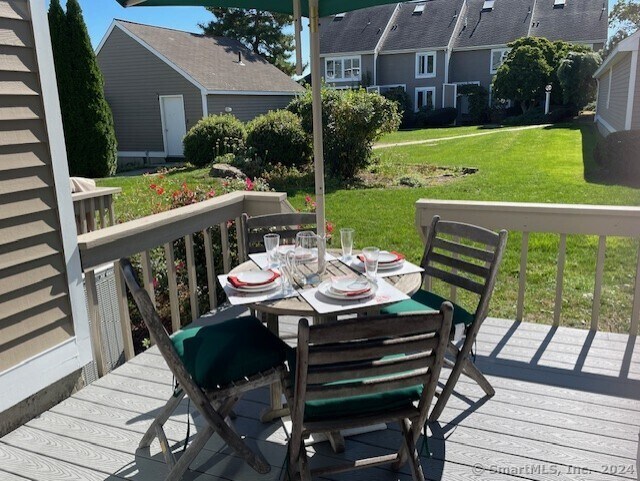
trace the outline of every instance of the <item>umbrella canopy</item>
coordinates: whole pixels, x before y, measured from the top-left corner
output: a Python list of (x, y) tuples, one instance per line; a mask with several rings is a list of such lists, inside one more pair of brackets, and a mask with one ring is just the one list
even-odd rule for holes
[[(294, 14), (293, 0), (117, 0), (123, 7), (136, 6), (193, 6), (216, 7), (224, 7), (250, 9), (290, 14)], [(340, 0), (318, 0), (319, 14), (321, 17), (343, 12), (356, 10), (377, 5), (392, 3), (398, 3), (386, 0), (352, 0), (348, 1)], [(301, 3), (301, 14), (305, 17), (309, 17), (309, 7), (303, 0)]]
[[(325, 236), (324, 174), (323, 141), (322, 127), (320, 58), (319, 23), (320, 17), (368, 7), (397, 2), (385, 0), (305, 0), (150, 0), (117, 0), (123, 7), (144, 6), (195, 6), (252, 9), (290, 14), (294, 15), (294, 21), (298, 69), (301, 65), (300, 42), (301, 20), (302, 16), (309, 18), (312, 97), (314, 156), (316, 207), (317, 229), (320, 236)], [(324, 258), (324, 246), (320, 255)]]

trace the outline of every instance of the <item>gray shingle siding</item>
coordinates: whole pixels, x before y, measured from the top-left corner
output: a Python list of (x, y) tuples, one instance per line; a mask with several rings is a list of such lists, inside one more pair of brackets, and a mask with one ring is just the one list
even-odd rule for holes
[(407, 93), (413, 107), (415, 100), (415, 89), (421, 87), (435, 87), (435, 96), (434, 107), (438, 108), (442, 106), (442, 85), (444, 81), (445, 63), (445, 59), (444, 50), (436, 51), (436, 76), (429, 78), (416, 78), (415, 72), (416, 54), (412, 53), (380, 55), (378, 59), (379, 70), (378, 81), (378, 85), (402, 84), (406, 84)]
[(637, 64), (635, 82), (635, 88), (633, 108), (632, 115), (632, 122), (631, 129), (634, 130), (640, 129), (640, 61), (638, 61)]
[(623, 56), (623, 58), (611, 67), (611, 86), (609, 87), (609, 73), (608, 69), (600, 79), (600, 84), (597, 111), (598, 116), (601, 118), (617, 131), (624, 130), (625, 126), (631, 61), (631, 53), (626, 52)]
[(488, 89), (495, 75), (490, 73), (491, 49), (484, 49), (482, 50), (458, 51), (454, 51), (451, 56), (450, 65), (450, 74), (449, 79), (450, 83), (467, 82), (479, 81), (483, 87)]
[(187, 130), (202, 118), (202, 97), (199, 89), (143, 46), (116, 27), (104, 44), (97, 57), (98, 62), (105, 80), (105, 96), (113, 112), (115, 128), (119, 151), (151, 151), (160, 152), (164, 150), (159, 98), (160, 95), (183, 95), (184, 101)]
[[(407, 49), (422, 49), (446, 47), (455, 29), (457, 17), (460, 13), (463, 0), (452, 0), (448, 1), (432, 1), (416, 3), (407, 3), (401, 4), (391, 26), (383, 45), (382, 52)], [(413, 13), (417, 5), (424, 5), (424, 11), (418, 15)]]
[(266, 95), (207, 95), (208, 110), (210, 115), (225, 113), (225, 108), (229, 106), (232, 110), (232, 114), (242, 121), (250, 121), (258, 115), (266, 113), (271, 110), (275, 110), (284, 108), (293, 100), (294, 96)]

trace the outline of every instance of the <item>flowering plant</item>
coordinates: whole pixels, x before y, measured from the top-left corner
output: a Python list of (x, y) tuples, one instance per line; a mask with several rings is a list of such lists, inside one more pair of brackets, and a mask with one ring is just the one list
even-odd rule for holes
[[(304, 212), (315, 212), (317, 205), (316, 201), (310, 196), (306, 194), (305, 201)], [(332, 236), (334, 229), (334, 224), (325, 219), (325, 228), (326, 240), (329, 245), (331, 242)]]

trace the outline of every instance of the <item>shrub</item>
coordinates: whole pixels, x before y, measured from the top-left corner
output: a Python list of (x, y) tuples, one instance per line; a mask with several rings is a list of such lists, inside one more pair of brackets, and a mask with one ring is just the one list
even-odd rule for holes
[(594, 152), (594, 158), (597, 164), (605, 169), (614, 176), (630, 179), (640, 180), (640, 162), (638, 158), (638, 152), (640, 152), (640, 130), (615, 132), (604, 138), (599, 139)]
[(243, 149), (246, 137), (246, 131), (242, 122), (232, 115), (213, 115), (201, 120), (188, 131), (183, 140), (185, 159), (195, 165), (202, 167), (212, 162), (218, 156), (229, 152), (234, 153)]
[(452, 107), (431, 110), (426, 113), (425, 122), (425, 126), (436, 127), (442, 127), (447, 126), (453, 123), (456, 119), (458, 114), (457, 109)]
[(286, 166), (299, 166), (309, 162), (311, 152), (311, 148), (308, 136), (302, 127), (301, 118), (286, 110), (276, 110), (257, 117), (247, 125), (247, 146), (252, 149), (262, 160), (270, 164), (279, 163)]
[(483, 123), (488, 116), (488, 90), (480, 85), (470, 84), (458, 86), (458, 95), (467, 95), (469, 104), (469, 121), (476, 124)]
[(270, 167), (270, 169), (263, 174), (263, 178), (277, 191), (289, 191), (292, 189), (298, 189), (313, 188), (314, 184), (314, 170), (313, 165), (309, 163), (298, 168), (294, 166), (288, 167), (281, 164), (277, 164)]
[(554, 123), (563, 122), (572, 119), (577, 113), (575, 108), (569, 107), (561, 107), (553, 110), (549, 112), (546, 117), (549, 123)]
[(509, 126), (515, 126), (530, 125), (543, 124), (548, 122), (547, 116), (546, 116), (541, 108), (534, 108), (520, 115), (514, 116), (509, 117), (504, 120), (503, 124)]
[(396, 102), (400, 115), (402, 116), (401, 127), (409, 127), (413, 122), (413, 118), (414, 116), (411, 107), (411, 102), (409, 96), (403, 87), (393, 87), (381, 94), (382, 96), (389, 100)]
[[(352, 180), (357, 173), (371, 163), (373, 143), (384, 133), (397, 130), (401, 121), (397, 104), (375, 93), (367, 93), (364, 89), (340, 91), (322, 88), (322, 104), (325, 164), (329, 175), (345, 180)], [(303, 127), (307, 133), (312, 134), (312, 99), (311, 90), (293, 100), (287, 109), (301, 117)]]

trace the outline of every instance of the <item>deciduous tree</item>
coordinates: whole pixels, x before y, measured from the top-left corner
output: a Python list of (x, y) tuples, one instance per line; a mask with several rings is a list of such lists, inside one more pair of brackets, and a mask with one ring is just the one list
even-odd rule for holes
[(603, 53), (603, 59), (611, 52), (620, 41), (637, 31), (640, 27), (640, 2), (637, 0), (618, 0), (609, 14), (609, 27), (615, 31), (614, 35), (608, 41)]
[(565, 58), (560, 63), (557, 74), (563, 92), (564, 103), (574, 105), (578, 110), (582, 108), (595, 98), (597, 87), (597, 82), (592, 76), (598, 68), (602, 61), (600, 55), (594, 52), (569, 52)]

